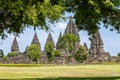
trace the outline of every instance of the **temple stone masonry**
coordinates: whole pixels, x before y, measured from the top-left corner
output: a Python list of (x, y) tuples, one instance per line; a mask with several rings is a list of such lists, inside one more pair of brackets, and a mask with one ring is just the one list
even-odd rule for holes
[[(63, 35), (68, 34), (74, 34), (74, 35), (79, 37), (80, 38), (79, 35), (78, 31), (73, 22), (72, 17), (70, 17), (69, 21), (65, 30), (64, 34)], [(60, 39), (62, 36), (62, 34), (61, 31), (56, 45), (56, 49), (61, 51), (63, 53), (62, 56), (72, 55), (75, 54), (75, 53), (79, 47), (80, 45), (80, 41), (76, 42), (74, 47), (75, 47), (73, 51), (69, 54), (67, 50), (61, 49), (60, 50), (60, 46), (61, 42), (60, 44)], [(79, 39), (79, 40), (80, 40), (80, 39)]]
[[(91, 44), (90, 45), (90, 49), (88, 49), (89, 55), (89, 56), (88, 60), (91, 61), (95, 61), (104, 62), (104, 61), (109, 59), (110, 58), (110, 54), (109, 53), (104, 51), (104, 46), (103, 48), (104, 45), (100, 34), (98, 30), (97, 32), (90, 37)], [(87, 47), (87, 46), (86, 45), (86, 47)]]
[(49, 33), (47, 39), (45, 46), (47, 43), (47, 42), (51, 42), (53, 45), (55, 49), (55, 44), (53, 39), (51, 33)]
[(41, 46), (36, 32), (35, 33), (31, 44), (37, 44), (41, 50)]
[[(83, 45), (88, 53), (88, 57), (86, 61), (84, 62), (88, 63), (92, 63), (96, 62), (100, 63), (98, 62), (113, 61), (120, 62), (120, 59), (115, 57), (111, 57), (109, 53), (104, 51), (104, 44), (103, 42), (99, 31), (98, 31), (90, 37), (91, 45), (90, 43), (90, 48), (88, 48), (86, 43), (83, 44)], [(60, 48), (60, 39), (63, 35), (68, 34), (73, 34), (79, 37), (80, 38), (79, 36), (78, 29), (75, 27), (72, 17), (70, 17), (69, 21), (66, 27), (64, 34), (63, 34), (60, 32), (58, 40), (56, 44), (55, 44), (51, 33), (49, 33), (47, 38), (46, 43), (49, 42), (51, 42), (54, 46), (55, 49), (61, 51), (62, 55), (58, 57), (54, 57), (54, 58), (51, 63), (58, 64), (75, 64), (78, 62), (72, 57), (68, 59), (68, 52), (69, 51)], [(5, 60), (4, 59), (0, 59), (0, 63), (31, 63), (31, 61), (27, 55), (27, 51), (28, 45), (25, 50), (25, 51), (21, 53), (19, 50), (19, 47), (16, 36), (15, 37), (12, 44), (11, 51), (12, 52), (18, 52), (19, 54), (18, 56), (14, 57), (10, 57)], [(48, 63), (47, 55), (43, 49), (42, 54), (42, 56), (39, 61), (39, 63)], [(31, 43), (31, 44), (35, 44), (39, 45), (39, 46), (41, 50), (41, 45), (38, 38), (36, 31), (33, 38), (33, 39)], [(80, 45), (80, 41), (76, 42), (75, 43), (74, 50), (70, 53), (69, 54), (70, 55), (71, 55), (75, 54), (78, 48), (81, 44)]]
[(15, 37), (12, 44), (11, 51), (12, 52), (19, 52), (19, 48), (18, 43), (16, 37), (15, 35)]

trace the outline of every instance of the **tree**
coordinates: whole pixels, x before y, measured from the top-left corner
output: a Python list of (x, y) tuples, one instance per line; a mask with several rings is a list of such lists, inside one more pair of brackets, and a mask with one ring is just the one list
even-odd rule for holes
[(33, 27), (35, 29), (37, 26), (40, 29), (48, 30), (51, 27), (48, 27), (49, 23), (54, 23), (55, 21), (59, 21), (61, 16), (64, 16), (62, 15), (64, 8), (65, 10), (64, 4), (65, 0), (10, 0), (6, 1), (4, 0), (0, 0), (0, 34), (3, 38), (7, 35), (4, 33), (8, 32), (6, 33), (20, 33), (27, 27)]
[(63, 49), (67, 50), (67, 48), (70, 54), (75, 48), (76, 41), (77, 42), (81, 41), (80, 40), (79, 37), (73, 34), (64, 34), (60, 39), (60, 48)]
[(103, 26), (107, 28), (109, 27), (112, 28), (109, 30), (114, 30), (114, 29), (118, 31), (119, 33), (120, 31), (120, 7), (119, 9), (120, 5), (120, 0), (66, 0), (67, 11), (73, 12), (74, 14), (75, 22), (77, 26), (78, 29), (81, 30), (86, 30), (90, 33), (89, 34), (93, 33), (97, 31), (98, 28), (99, 30), (99, 25), (101, 24), (105, 25)]
[(87, 59), (88, 55), (87, 51), (86, 51), (85, 47), (81, 46), (79, 46), (79, 48), (77, 52), (76, 51), (76, 55), (75, 53), (74, 56), (75, 60), (79, 62), (80, 63), (81, 63), (85, 60)]
[(54, 49), (54, 45), (50, 42), (47, 42), (45, 46), (45, 51), (47, 54), (47, 56), (50, 63), (54, 57), (58, 57), (61, 56), (61, 52), (57, 50)]
[(47, 42), (45, 46), (45, 51), (47, 54), (47, 55), (49, 62), (52, 61), (52, 60), (54, 56), (54, 52), (53, 54), (54, 49), (54, 45), (50, 42)]
[(118, 54), (118, 57), (120, 57), (120, 51)]
[(41, 55), (41, 51), (38, 45), (36, 44), (31, 44), (28, 48), (27, 53), (28, 51), (28, 55), (30, 58), (31, 59), (37, 63), (38, 63), (39, 58), (40, 60)]
[(62, 14), (66, 11), (75, 13), (74, 14), (75, 22), (79, 30), (87, 30), (89, 33), (90, 34), (97, 31), (101, 22), (107, 29), (110, 25), (111, 29), (109, 30), (114, 30), (114, 29), (120, 32), (120, 0), (10, 0), (6, 1), (4, 0), (0, 0), (0, 29), (0, 34), (3, 38), (7, 35), (4, 33), (20, 33), (27, 27), (32, 27), (36, 28), (37, 27), (40, 29), (48, 30), (50, 27), (49, 28), (49, 23), (53, 23), (60, 20), (60, 18), (64, 18)]
[(9, 57), (13, 57), (18, 55), (18, 52), (10, 52), (10, 54), (9, 52), (7, 56)]

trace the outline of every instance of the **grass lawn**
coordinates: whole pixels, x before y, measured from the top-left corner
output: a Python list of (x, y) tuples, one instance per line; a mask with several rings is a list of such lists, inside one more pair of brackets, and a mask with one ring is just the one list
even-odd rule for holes
[(120, 80), (120, 64), (115, 64), (117, 65), (84, 65), (68, 66), (59, 66), (51, 65), (53, 66), (47, 65), (48, 66), (43, 65), (45, 66), (29, 67), (31, 66), (27, 67), (20, 67), (16, 66), (18, 67), (10, 66), (12, 67), (4, 66), (0, 66), (0, 79), (3, 80), (7, 79), (16, 80)]

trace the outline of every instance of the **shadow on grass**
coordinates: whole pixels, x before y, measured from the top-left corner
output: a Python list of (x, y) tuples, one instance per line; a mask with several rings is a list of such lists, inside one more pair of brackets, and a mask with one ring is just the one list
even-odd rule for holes
[[(18, 79), (3, 79), (6, 80), (120, 80), (120, 77), (74, 77), (76, 78), (72, 77), (74, 78), (66, 77), (61, 77), (57, 78), (32, 78)], [(4, 80), (2, 79), (0, 79), (0, 80)]]

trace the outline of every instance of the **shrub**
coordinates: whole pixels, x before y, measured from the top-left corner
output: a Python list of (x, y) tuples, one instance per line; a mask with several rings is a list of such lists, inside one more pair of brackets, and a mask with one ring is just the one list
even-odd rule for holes
[(118, 57), (120, 57), (120, 51), (118, 54)]
[(53, 53), (55, 57), (57, 57), (61, 56), (61, 52), (57, 50), (54, 50)]
[(3, 60), (7, 60), (7, 56), (5, 56), (4, 55)]
[(62, 36), (59, 41), (60, 45), (59, 45), (61, 49), (68, 50), (70, 54), (75, 48), (76, 41), (77, 42), (81, 41), (80, 40), (79, 37), (73, 34), (66, 34)]
[(79, 48), (75, 55), (74, 56), (75, 60), (79, 62), (80, 63), (81, 63), (85, 60), (87, 59), (88, 55), (87, 51), (86, 50), (83, 46), (79, 46)]
[(47, 42), (45, 46), (45, 51), (47, 54), (47, 55), (49, 62), (51, 62), (54, 56), (53, 52), (54, 50), (54, 46), (51, 42)]
[(10, 52), (10, 54), (9, 52), (7, 56), (9, 57), (13, 57), (18, 55), (18, 53), (16, 52)]
[(28, 55), (31, 59), (37, 63), (41, 55), (41, 51), (38, 45), (36, 44), (31, 44), (33, 45), (29, 46), (27, 52), (28, 50)]

